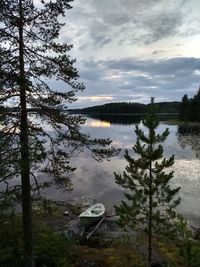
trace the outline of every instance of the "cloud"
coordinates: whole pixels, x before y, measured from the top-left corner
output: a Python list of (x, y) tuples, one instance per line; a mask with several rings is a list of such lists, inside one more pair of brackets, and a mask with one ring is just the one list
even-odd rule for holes
[(183, 95), (187, 93), (189, 96), (193, 96), (199, 86), (200, 78), (200, 58), (190, 58), (180, 57), (178, 58), (156, 60), (140, 60), (136, 58), (123, 58), (119, 60), (83, 61), (79, 67), (82, 80), (85, 82), (86, 90), (83, 94), (81, 94), (77, 105), (100, 104), (108, 102), (118, 102), (125, 101), (148, 103), (151, 96), (155, 96), (156, 101), (180, 101)]
[(177, 12), (166, 14), (162, 12), (158, 14), (151, 18), (147, 18), (143, 23), (143, 28), (146, 29), (146, 35), (143, 36), (142, 41), (146, 43), (146, 44), (150, 44), (164, 38), (178, 34), (178, 29), (181, 24), (182, 20), (182, 17), (180, 13), (175, 13)]
[(111, 101), (113, 100), (113, 96), (108, 96), (96, 95), (94, 96), (81, 96), (79, 97), (79, 101), (85, 101), (98, 102), (105, 101), (103, 102), (107, 101)]
[[(98, 1), (94, 0), (90, 0), (83, 4), (81, 0), (76, 0), (73, 11), (69, 14), (70, 22), (72, 22), (74, 28), (81, 29), (76, 33), (79, 38), (83, 37), (82, 40), (89, 45), (97, 46), (101, 47), (112, 43), (113, 39), (117, 40), (121, 43), (136, 44), (149, 44), (168, 37), (173, 36), (180, 32), (182, 35), (184, 31), (181, 27), (185, 19), (185, 14), (188, 8), (187, 5), (185, 9), (184, 1), (180, 0), (175, 1), (171, 0), (167, 1), (163, 0), (108, 0), (110, 1), (104, 0)], [(198, 19), (195, 15), (195, 21)], [(193, 8), (191, 7), (193, 13)]]
[[(86, 86), (86, 90), (78, 95), (79, 101), (74, 105), (81, 106), (86, 106), (90, 104), (101, 104), (106, 102), (131, 101), (146, 103), (149, 102), (149, 96), (155, 96), (157, 101), (163, 101), (180, 100), (183, 94), (193, 95), (199, 86), (200, 61), (197, 57), (200, 53), (199, 43), (200, 39), (200, 23), (199, 16), (200, 0), (167, 0), (103, 0), (99, 1), (93, 0), (77, 0), (73, 2), (74, 8), (68, 12), (66, 19), (67, 24), (61, 35), (63, 41), (73, 43), (72, 57), (76, 57), (78, 61), (77, 66), (80, 76), (80, 80), (84, 82)], [(106, 96), (111, 97), (111, 99), (103, 98)]]
[[(111, 49), (107, 51), (107, 56), (111, 57), (115, 49), (120, 49), (116, 46), (122, 46), (126, 49), (131, 46), (140, 46), (145, 47), (163, 40), (167, 42), (172, 38), (184, 38), (190, 36), (194, 36), (200, 33), (200, 23), (198, 11), (200, 7), (200, 0), (187, 1), (181, 0), (139, 0), (103, 0), (99, 1), (93, 0), (89, 0), (83, 3), (83, 0), (77, 0), (73, 2), (73, 9), (68, 12), (66, 17), (67, 23), (62, 35), (63, 40), (74, 43), (76, 50), (80, 50), (77, 54), (82, 57), (86, 56), (91, 53), (92, 57), (104, 55), (104, 47)], [(82, 54), (82, 52), (86, 51), (86, 54)]]

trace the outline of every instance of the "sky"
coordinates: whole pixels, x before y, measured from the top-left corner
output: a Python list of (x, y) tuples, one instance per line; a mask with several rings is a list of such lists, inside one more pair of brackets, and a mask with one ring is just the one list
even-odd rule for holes
[(155, 102), (170, 101), (180, 101), (184, 94), (188, 94), (190, 98), (196, 93), (200, 83), (200, 0), (86, 0), (75, 0), (72, 3), (73, 8), (67, 12), (65, 19), (66, 24), (62, 30), (60, 37), (62, 41), (70, 43), (74, 46), (70, 54), (72, 58), (77, 58), (76, 66), (79, 71), (80, 79), (86, 86), (85, 90), (77, 95), (78, 99), (72, 106), (74, 108), (80, 108), (114, 102), (131, 102), (148, 103), (151, 97), (155, 97)]

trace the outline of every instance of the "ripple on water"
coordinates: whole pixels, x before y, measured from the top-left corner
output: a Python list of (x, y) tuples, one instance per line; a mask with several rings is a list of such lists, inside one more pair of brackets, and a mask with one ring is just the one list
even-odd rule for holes
[(194, 225), (199, 225), (200, 211), (200, 204), (199, 206), (200, 200), (200, 161), (196, 159), (191, 159), (193, 160), (176, 160), (174, 165), (173, 167), (174, 171), (174, 175), (173, 184), (176, 186), (181, 186), (180, 195), (182, 199), (179, 210), (186, 218), (190, 219)]

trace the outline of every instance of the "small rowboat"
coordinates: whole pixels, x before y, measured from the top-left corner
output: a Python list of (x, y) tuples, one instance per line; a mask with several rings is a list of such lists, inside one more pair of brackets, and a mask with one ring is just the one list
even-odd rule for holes
[(103, 204), (101, 203), (97, 203), (93, 205), (80, 214), (79, 217), (83, 224), (87, 226), (88, 226), (96, 222), (101, 219), (104, 216), (105, 212), (105, 208)]

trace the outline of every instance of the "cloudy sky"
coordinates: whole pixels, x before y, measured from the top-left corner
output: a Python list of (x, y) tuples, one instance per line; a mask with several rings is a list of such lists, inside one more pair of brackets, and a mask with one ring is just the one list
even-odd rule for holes
[(84, 82), (86, 89), (83, 93), (79, 93), (78, 100), (72, 107), (83, 107), (102, 104), (110, 102), (136, 102), (145, 103), (149, 102), (150, 97), (154, 95), (156, 102), (165, 101), (179, 101), (185, 93), (190, 97), (195, 94), (200, 84), (200, 0), (86, 0), (74, 0), (72, 9), (68, 11), (65, 19), (67, 22), (62, 32), (62, 40), (75, 45), (70, 55), (78, 60), (76, 65), (79, 70), (80, 80)]

